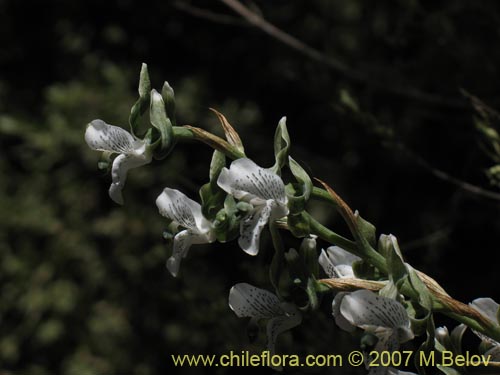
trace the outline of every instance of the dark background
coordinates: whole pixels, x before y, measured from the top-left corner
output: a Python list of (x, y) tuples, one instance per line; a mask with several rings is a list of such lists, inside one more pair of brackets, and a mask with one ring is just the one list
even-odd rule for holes
[[(159, 374), (169, 370), (171, 353), (222, 354), (230, 350), (263, 349), (265, 338), (263, 334), (251, 345), (246, 335), (246, 320), (237, 318), (227, 307), (228, 290), (237, 282), (247, 282), (270, 289), (266, 271), (272, 251), (262, 251), (256, 259), (246, 256), (235, 243), (193, 248), (182, 266), (179, 279), (171, 278), (164, 265), (168, 255), (162, 234), (165, 225), (153, 202), (165, 186), (179, 188), (194, 199), (207, 177), (211, 150), (198, 143), (179, 144), (168, 159), (131, 171), (124, 194), (126, 205), (118, 208), (106, 195), (111, 178), (97, 169), (98, 153), (89, 150), (83, 139), (85, 125), (95, 117), (126, 128), (130, 109), (135, 101), (140, 63), (147, 62), (153, 85), (159, 90), (166, 79), (176, 90), (179, 124), (193, 124), (219, 133), (217, 122), (207, 107), (213, 107), (225, 114), (244, 140), (248, 155), (264, 167), (273, 164), (272, 139), (279, 118), (287, 115), (293, 155), (314, 175), (328, 182), (354, 208), (377, 227), (379, 233), (395, 233), (408, 262), (437, 279), (451, 295), (465, 302), (484, 295), (500, 300), (498, 284), (499, 203), (435, 175), (437, 170), (495, 193), (483, 171), (493, 164), (480, 145), (480, 136), (474, 126), (472, 108), (459, 90), (465, 89), (495, 108), (500, 108), (500, 5), (497, 1), (339, 0), (245, 2), (251, 9), (322, 54), (314, 59), (250, 25), (221, 2), (195, 1), (14, 1), (2, 0), (0, 10), (0, 370), (31, 374)], [(321, 312), (306, 317), (302, 326), (280, 337), (277, 351), (302, 354), (346, 352), (356, 347), (356, 340), (338, 331), (330, 317), (330, 300), (323, 301)], [(315, 208), (316, 217), (335, 230), (348, 236), (345, 226), (331, 210)], [(205, 373), (207, 369), (184, 369), (182, 373)], [(332, 369), (307, 369), (312, 373), (328, 373)], [(340, 69), (331, 59), (344, 63)], [(348, 108), (357, 102), (358, 111)]]

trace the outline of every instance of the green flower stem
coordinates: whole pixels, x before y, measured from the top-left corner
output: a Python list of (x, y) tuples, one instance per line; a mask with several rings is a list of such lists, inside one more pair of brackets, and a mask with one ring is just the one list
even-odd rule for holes
[(372, 249), (365, 249), (361, 252), (356, 243), (341, 236), (327, 228), (310, 216), (309, 217), (310, 227), (313, 234), (328, 242), (338, 246), (366, 260), (376, 267), (382, 272), (386, 274), (388, 272), (385, 258), (379, 253)]
[(306, 216), (309, 222), (311, 233), (316, 235), (320, 238), (334, 245), (341, 247), (346, 250), (356, 255), (360, 254), (357, 247), (356, 243), (332, 231), (324, 226), (307, 213), (306, 212)]
[(273, 257), (271, 263), (269, 271), (270, 276), (270, 280), (274, 287), (278, 297), (282, 297), (281, 296), (279, 288), (279, 284), (282, 268), (284, 257), (284, 245), (280, 234), (276, 222), (269, 222), (269, 228), (273, 245), (275, 252)]

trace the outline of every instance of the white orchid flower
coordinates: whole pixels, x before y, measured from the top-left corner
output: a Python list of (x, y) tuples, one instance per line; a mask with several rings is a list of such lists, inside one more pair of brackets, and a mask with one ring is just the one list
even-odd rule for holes
[[(497, 318), (500, 305), (490, 298), (480, 298), (473, 300), (470, 306), (479, 312), (494, 324), (494, 325), (499, 326), (498, 318)], [(488, 343), (492, 346), (485, 354), (486, 356), (491, 355), (491, 360), (496, 362), (500, 362), (500, 343), (481, 333), (473, 331), (482, 341)]]
[[(379, 339), (374, 349), (380, 352), (387, 351), (391, 352), (397, 350), (400, 344), (413, 339), (414, 335), (411, 329), (411, 322), (406, 310), (400, 303), (390, 298), (379, 296), (372, 292), (367, 290), (360, 290), (350, 293), (338, 293), (334, 299), (332, 305), (333, 315), (339, 327), (349, 332), (353, 332), (356, 327), (360, 328), (376, 336)], [(384, 367), (372, 367), (368, 375), (383, 375), (394, 374), (395, 369)]]
[(253, 205), (254, 209), (241, 221), (240, 228), (240, 236), (238, 242), (241, 248), (247, 253), (251, 255), (258, 255), (260, 237), (263, 227), (269, 222), (283, 217), (288, 214), (287, 200), (284, 183), (280, 177), (269, 169), (261, 168), (251, 160), (246, 158), (242, 158), (233, 161), (229, 169), (223, 168), (218, 178), (217, 183), (223, 190), (232, 195), (237, 199), (244, 201)]
[(175, 235), (173, 245), (173, 254), (167, 261), (167, 268), (175, 278), (178, 274), (182, 258), (187, 256), (189, 249), (192, 244), (203, 244), (215, 241), (215, 235), (213, 232), (211, 222), (203, 216), (200, 204), (192, 200), (178, 190), (165, 188), (155, 201), (161, 215), (171, 220), (177, 225), (186, 228)]
[[(229, 305), (238, 317), (249, 317), (255, 320), (268, 319), (267, 328), (267, 346), (271, 356), (275, 354), (275, 344), (278, 335), (299, 325), (302, 320), (302, 316), (299, 310), (294, 304), (286, 302), (281, 302), (276, 295), (266, 290), (258, 288), (246, 283), (239, 283), (232, 287), (229, 294)], [(281, 370), (281, 368), (276, 369)]]
[(113, 201), (119, 204), (123, 204), (122, 190), (125, 184), (128, 170), (134, 168), (150, 163), (152, 159), (152, 154), (145, 141), (136, 139), (127, 131), (119, 127), (108, 124), (101, 120), (97, 119), (87, 125), (85, 136), (85, 140), (89, 147), (94, 150), (120, 154), (113, 161), (111, 173), (112, 175), (112, 183), (109, 190), (109, 195)]
[(353, 271), (352, 264), (356, 261), (361, 260), (361, 258), (348, 252), (345, 250), (337, 246), (329, 246), (326, 251), (322, 249), (319, 258), (319, 263), (322, 267), (326, 274), (331, 278), (354, 278), (355, 276)]

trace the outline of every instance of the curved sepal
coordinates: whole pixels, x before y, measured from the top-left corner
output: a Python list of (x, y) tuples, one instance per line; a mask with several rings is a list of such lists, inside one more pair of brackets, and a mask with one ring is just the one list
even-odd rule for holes
[(303, 211), (308, 201), (313, 187), (311, 179), (305, 171), (292, 157), (288, 157), (288, 163), (290, 170), (296, 179), (298, 183), (287, 185), (286, 190), (288, 201), (288, 205), (290, 214), (295, 214)]
[(357, 209), (354, 213), (355, 218), (359, 231), (359, 232), (368, 242), (372, 247), (376, 247), (376, 229), (374, 225), (362, 218)]
[(173, 89), (166, 80), (162, 88), (161, 94), (165, 104), (166, 114), (167, 116), (170, 120), (173, 126), (176, 126), (176, 122), (175, 113), (176, 109), (175, 100), (175, 94)]
[(141, 67), (140, 77), (138, 89), (139, 97), (135, 104), (133, 106), (129, 118), (129, 123), (132, 135), (135, 135), (138, 129), (140, 122), (141, 117), (147, 109), (150, 99), (151, 85), (147, 66), (144, 62)]
[(166, 157), (172, 149), (174, 145), (174, 138), (172, 124), (166, 113), (165, 104), (161, 95), (157, 91), (153, 89), (150, 94), (151, 98), (150, 105), (150, 119), (151, 123), (158, 132), (160, 137), (154, 142), (154, 146), (160, 146), (155, 149), (154, 156), (156, 159), (160, 160)]
[(288, 160), (288, 156), (290, 147), (290, 139), (286, 125), (286, 117), (282, 117), (279, 122), (275, 133), (274, 142), (275, 165), (270, 169), (276, 174), (280, 175), (281, 170)]

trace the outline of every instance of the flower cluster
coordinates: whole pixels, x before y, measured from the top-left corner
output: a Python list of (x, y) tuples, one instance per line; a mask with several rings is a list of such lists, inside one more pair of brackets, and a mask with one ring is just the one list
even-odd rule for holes
[[(198, 128), (175, 126), (175, 102), (172, 88), (166, 82), (161, 94), (151, 89), (145, 64), (143, 67), (139, 91), (140, 97), (130, 113), (131, 132), (96, 119), (86, 126), (85, 140), (91, 149), (101, 151), (105, 160), (116, 154), (111, 167), (112, 183), (108, 192), (113, 201), (123, 205), (122, 191), (129, 170), (165, 157), (180, 137), (199, 139), (216, 149), (210, 170), (210, 181), (200, 189), (201, 204), (177, 190), (166, 186), (156, 200), (159, 213), (167, 220), (170, 254), (166, 267), (173, 277), (179, 276), (182, 259), (186, 258), (191, 246), (236, 239), (240, 248), (252, 257), (259, 254), (262, 231), (269, 225), (275, 251), (270, 267), (270, 280), (275, 293), (246, 283), (237, 283), (229, 290), (229, 306), (239, 318), (250, 318), (250, 325), (265, 319), (268, 350), (274, 355), (278, 336), (302, 323), (304, 314), (317, 309), (325, 294), (335, 292), (330, 297), (333, 319), (343, 331), (362, 334), (361, 346), (365, 353), (365, 364), (369, 375), (413, 375), (389, 366), (372, 367), (370, 352), (394, 352), (417, 335), (425, 335), (426, 339), (420, 350), (460, 350), (464, 325), (459, 326), (449, 335), (446, 327), (435, 329), (433, 320), (434, 306), (439, 305), (444, 313), (472, 327), (493, 361), (500, 361), (500, 346), (499, 305), (490, 298), (476, 299), (468, 306), (455, 302), (435, 281), (405, 263), (396, 238), (392, 235), (381, 235), (377, 242), (375, 227), (355, 212), (327, 185), (322, 183), (325, 189), (313, 188), (311, 178), (289, 154), (290, 141), (284, 116), (279, 123), (275, 137), (275, 164), (270, 168), (263, 168), (245, 156), (243, 145), (238, 135), (223, 115), (214, 110), (220, 121), (226, 136), (224, 140)], [(349, 240), (318, 223), (307, 210), (307, 203), (312, 196), (335, 207), (347, 224), (354, 240)], [(142, 139), (135, 135), (134, 130), (149, 100), (151, 126)], [(278, 229), (287, 229), (303, 242), (298, 251), (292, 248), (287, 253)], [(286, 184), (281, 174), (286, 166), (295, 179)], [(317, 239), (327, 242), (329, 246), (317, 253)], [(288, 283), (280, 283), (283, 268), (287, 268)], [(460, 374), (461, 369), (439, 369), (446, 374)], [(234, 159), (227, 169), (226, 156)], [(321, 268), (328, 279), (320, 279)], [(466, 315), (463, 320), (457, 311)]]

